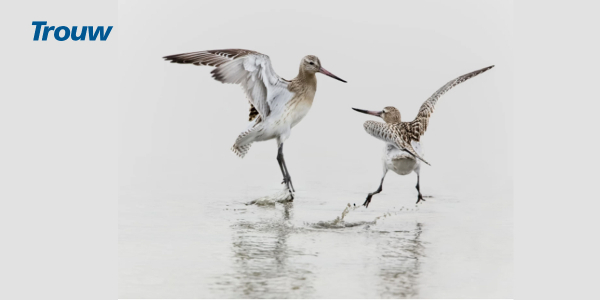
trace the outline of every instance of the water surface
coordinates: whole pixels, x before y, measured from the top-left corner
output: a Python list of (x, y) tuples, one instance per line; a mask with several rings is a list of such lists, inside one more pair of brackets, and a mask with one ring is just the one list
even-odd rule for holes
[(303, 181), (293, 202), (264, 201), (261, 205), (247, 205), (260, 192), (271, 196), (281, 192), (278, 188), (266, 189), (260, 187), (261, 178), (257, 178), (242, 188), (207, 188), (211, 184), (199, 182), (194, 189), (186, 183), (171, 185), (158, 184), (122, 187), (120, 201), (119, 246), (119, 298), (418, 298), (441, 297), (512, 297), (512, 224), (510, 199), (496, 196), (461, 198), (434, 191), (424, 204), (415, 205), (416, 195), (414, 188), (392, 185), (376, 196), (368, 209), (360, 206), (366, 193), (351, 190), (332, 191), (319, 182)]

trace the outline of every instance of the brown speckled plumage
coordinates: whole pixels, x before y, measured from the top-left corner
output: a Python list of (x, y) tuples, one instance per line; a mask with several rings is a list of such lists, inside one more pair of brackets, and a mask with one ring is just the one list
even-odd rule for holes
[(411, 144), (413, 141), (418, 142), (420, 138), (425, 132), (428, 126), (429, 119), (434, 110), (435, 104), (440, 97), (455, 86), (494, 67), (490, 66), (461, 76), (449, 82), (436, 91), (433, 95), (422, 104), (416, 117), (413, 121), (407, 122), (401, 122), (399, 111), (393, 107), (387, 107), (382, 111), (384, 119), (387, 123), (372, 121), (365, 121), (364, 126), (365, 130), (374, 137), (385, 141), (407, 151), (424, 162), (428, 164), (425, 160), (416, 153)]
[(424, 134), (428, 126), (429, 119), (434, 110), (434, 106), (439, 98), (448, 91), (457, 85), (490, 69), (495, 66), (490, 66), (485, 68), (468, 73), (457, 78), (449, 82), (436, 91), (433, 95), (422, 104), (416, 117), (412, 122), (406, 123), (403, 126), (408, 135), (414, 140), (419, 141), (420, 136)]

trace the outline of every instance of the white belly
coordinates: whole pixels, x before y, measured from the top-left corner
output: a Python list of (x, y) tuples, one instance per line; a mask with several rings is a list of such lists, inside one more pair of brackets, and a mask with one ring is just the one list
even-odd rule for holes
[(388, 169), (389, 169), (400, 175), (405, 175), (409, 174), (414, 171), (415, 168), (417, 164), (416, 160), (410, 157), (405, 157), (403, 158), (398, 158), (391, 160), (389, 164), (388, 165)]
[(384, 155), (383, 159), (386, 168), (400, 175), (405, 175), (409, 174), (415, 170), (420, 167), (420, 161), (416, 160), (413, 156), (406, 152), (400, 150), (394, 146), (388, 144), (384, 150)]
[(284, 137), (284, 141), (289, 136), (291, 128), (298, 124), (306, 115), (310, 109), (312, 103), (300, 103), (292, 109), (287, 109), (279, 113), (277, 112), (272, 113), (263, 123), (257, 135), (256, 141), (262, 141), (280, 137)]

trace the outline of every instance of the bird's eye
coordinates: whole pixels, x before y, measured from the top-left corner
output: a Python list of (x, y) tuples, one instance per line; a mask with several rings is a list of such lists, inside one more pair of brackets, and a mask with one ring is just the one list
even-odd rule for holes
[(310, 65), (314, 65), (314, 63), (312, 62), (310, 62)]

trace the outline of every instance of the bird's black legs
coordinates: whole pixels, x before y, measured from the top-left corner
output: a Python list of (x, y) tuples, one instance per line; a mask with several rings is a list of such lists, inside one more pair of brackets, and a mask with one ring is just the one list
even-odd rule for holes
[(371, 201), (373, 195), (380, 193), (382, 191), (382, 187), (385, 176), (387, 172), (384, 173), (379, 186), (377, 190), (375, 192), (369, 193), (366, 199), (366, 200), (363, 205), (367, 208)]
[(282, 157), (283, 165), (285, 172), (286, 172), (289, 185), (290, 186), (292, 191), (295, 192), (295, 189), (294, 189), (290, 174), (289, 173), (285, 160), (283, 158), (283, 154)]
[(418, 178), (416, 188), (418, 192), (418, 199), (416, 203), (418, 204), (421, 201), (425, 201), (425, 200), (422, 195), (420, 191), (420, 184), (419, 186), (420, 180), (420, 176), (417, 172), (417, 180)]
[(285, 183), (290, 193), (295, 192), (292, 182), (291, 183), (291, 178), (287, 169), (283, 155), (283, 144), (282, 142), (279, 146), (277, 158), (283, 177), (283, 183)]
[(287, 178), (288, 178), (287, 174), (283, 165), (283, 151), (282, 153), (283, 144), (280, 144), (279, 148), (278, 146), (278, 151), (277, 160), (281, 170), (283, 176), (283, 180), (282, 183), (286, 183), (287, 186)]

